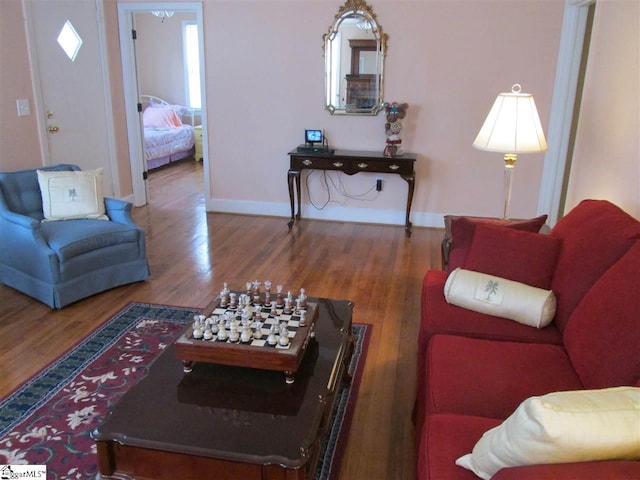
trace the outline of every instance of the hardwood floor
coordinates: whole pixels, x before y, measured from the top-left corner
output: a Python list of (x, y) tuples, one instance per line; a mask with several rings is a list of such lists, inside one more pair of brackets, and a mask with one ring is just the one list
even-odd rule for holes
[(148, 254), (152, 275), (148, 281), (125, 286), (91, 297), (57, 311), (0, 284), (0, 397), (4, 396), (71, 347), (131, 301), (187, 306), (204, 307), (226, 280), (231, 288), (239, 288), (250, 280), (270, 280), (293, 289), (304, 287), (308, 295), (348, 299), (355, 301), (354, 322), (373, 324), (372, 336), (340, 478), (344, 480), (367, 479), (415, 479), (414, 429), (410, 418), (415, 390), (415, 372), (422, 278), (427, 269), (440, 266), (440, 242), (444, 234), (440, 229), (414, 228), (412, 238), (405, 238), (404, 227), (303, 220), (288, 233), (286, 218), (246, 216), (205, 212), (201, 164), (191, 161), (150, 173), (150, 204), (134, 210), (134, 219), (146, 232)]

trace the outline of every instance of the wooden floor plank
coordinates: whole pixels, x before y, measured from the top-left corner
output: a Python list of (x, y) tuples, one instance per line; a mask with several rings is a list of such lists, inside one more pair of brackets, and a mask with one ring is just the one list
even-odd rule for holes
[(145, 231), (152, 276), (148, 281), (120, 287), (78, 302), (59, 311), (54, 310), (0, 284), (0, 396), (4, 396), (73, 346), (91, 331), (130, 302), (146, 302), (203, 308), (227, 281), (232, 288), (241, 288), (248, 280), (269, 280), (293, 290), (304, 287), (308, 295), (354, 300), (354, 321), (373, 324), (373, 332), (340, 478), (344, 480), (415, 478), (415, 442), (411, 414), (415, 392), (415, 369), (422, 279), (427, 269), (439, 266), (442, 229), (414, 228), (412, 238), (404, 237), (404, 226), (375, 225), (302, 220), (288, 233), (286, 218), (206, 213), (203, 194), (203, 172), (201, 163), (189, 161), (150, 173), (148, 206), (134, 209), (134, 218)]

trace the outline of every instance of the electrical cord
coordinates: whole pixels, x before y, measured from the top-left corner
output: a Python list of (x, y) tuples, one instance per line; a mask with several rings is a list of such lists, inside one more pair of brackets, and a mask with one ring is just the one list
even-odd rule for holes
[[(379, 192), (375, 192), (375, 196), (368, 198), (366, 197), (375, 191), (375, 185), (362, 194), (353, 194), (348, 192), (342, 180), (344, 174), (338, 171), (335, 179), (328, 175), (330, 172), (324, 170), (322, 171), (313, 171), (308, 174), (305, 179), (306, 188), (309, 200), (312, 206), (317, 210), (322, 210), (330, 203), (335, 203), (341, 205), (346, 205), (346, 200), (344, 201), (333, 199), (331, 193), (331, 186), (339, 194), (343, 196), (347, 199), (366, 201), (373, 201), (379, 196)], [(320, 181), (322, 186), (327, 193), (327, 197), (322, 205), (317, 204), (312, 198), (310, 186), (310, 178), (316, 173), (321, 175)]]

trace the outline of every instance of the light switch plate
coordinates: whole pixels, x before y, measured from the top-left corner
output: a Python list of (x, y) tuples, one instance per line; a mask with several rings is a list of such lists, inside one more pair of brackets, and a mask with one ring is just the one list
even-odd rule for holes
[(16, 99), (17, 109), (17, 113), (19, 117), (27, 116), (31, 115), (29, 100), (27, 99), (18, 99), (17, 101)]

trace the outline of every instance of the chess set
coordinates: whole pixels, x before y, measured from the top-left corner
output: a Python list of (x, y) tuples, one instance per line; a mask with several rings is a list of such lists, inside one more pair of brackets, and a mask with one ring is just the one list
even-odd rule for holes
[(292, 383), (310, 339), (314, 337), (314, 328), (318, 315), (317, 304), (309, 302), (304, 289), (300, 289), (299, 295), (294, 298), (290, 290), (285, 296), (282, 285), (276, 285), (276, 292), (272, 294), (272, 283), (264, 281), (264, 290), (260, 281), (246, 282), (246, 291), (241, 293), (229, 290), (227, 282), (216, 298), (213, 311), (193, 316), (194, 320), (175, 343), (175, 355), (182, 360), (185, 373), (190, 373), (195, 362), (216, 363), (225, 365), (284, 371), (286, 383)]

